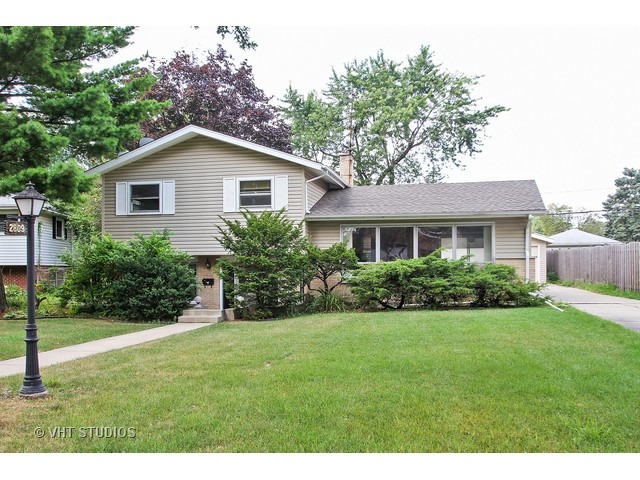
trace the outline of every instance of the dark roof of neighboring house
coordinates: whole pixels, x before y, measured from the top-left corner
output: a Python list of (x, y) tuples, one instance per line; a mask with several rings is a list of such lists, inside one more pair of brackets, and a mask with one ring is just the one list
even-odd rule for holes
[(535, 181), (531, 180), (517, 180), (515, 181), (499, 181), (456, 183), (415, 184), (364, 186), (328, 191), (311, 209), (307, 219), (330, 219), (431, 217), (476, 215), (544, 214), (546, 209)]
[(553, 241), (549, 248), (565, 247), (594, 246), (621, 243), (619, 241), (605, 237), (593, 234), (575, 228), (550, 236)]

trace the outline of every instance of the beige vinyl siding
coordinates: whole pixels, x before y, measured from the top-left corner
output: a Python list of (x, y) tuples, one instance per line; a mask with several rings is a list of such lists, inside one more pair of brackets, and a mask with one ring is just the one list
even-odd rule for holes
[[(531, 254), (536, 268), (535, 273), (536, 274), (531, 276), (532, 279), (541, 283), (546, 283), (547, 279), (546, 252), (547, 242), (532, 237)], [(539, 272), (537, 271), (539, 266)]]
[(328, 248), (332, 245), (340, 241), (341, 241), (340, 234), (340, 223), (330, 222), (306, 222), (309, 239), (315, 245), (321, 248)]
[[(282, 175), (288, 175), (288, 205), (287, 214), (295, 220), (302, 220), (303, 214), (304, 168), (296, 164), (214, 140), (197, 137), (125, 166), (103, 176), (103, 230), (115, 239), (128, 240), (136, 233), (149, 234), (153, 231), (168, 228), (172, 233), (172, 245), (193, 255), (221, 255), (226, 253), (215, 239), (219, 233), (216, 227), (223, 224), (218, 215), (228, 219), (242, 219), (241, 213), (222, 214), (223, 190), (223, 178), (234, 177), (258, 177)], [(175, 214), (115, 215), (116, 182), (160, 181), (175, 180)]]
[[(307, 184), (308, 191), (307, 196), (307, 211), (311, 209), (328, 190), (329, 188), (328, 183), (322, 179), (317, 179)], [(305, 181), (311, 180), (319, 176), (317, 172), (309, 171), (305, 171)]]
[[(526, 264), (526, 260), (524, 258), (518, 259), (513, 259), (504, 258), (500, 259), (496, 259), (496, 263), (509, 265), (515, 267), (517, 275), (525, 279), (526, 274), (526, 270), (525, 268)], [(530, 275), (533, 279), (534, 266), (533, 259), (530, 263)]]
[(499, 219), (495, 220), (496, 258), (497, 263), (500, 259), (515, 258), (525, 258), (526, 254), (526, 245), (525, 241), (526, 231), (528, 220), (527, 216), (520, 218)]

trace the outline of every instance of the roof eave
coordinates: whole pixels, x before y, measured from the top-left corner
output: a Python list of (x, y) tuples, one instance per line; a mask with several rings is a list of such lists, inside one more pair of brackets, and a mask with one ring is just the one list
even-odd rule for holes
[(304, 220), (311, 221), (376, 221), (403, 220), (405, 221), (418, 220), (461, 219), (469, 219), (467, 218), (479, 219), (525, 217), (532, 215), (544, 214), (544, 211), (520, 211), (498, 212), (468, 212), (456, 213), (418, 214), (358, 215), (321, 215), (307, 214)]
[(208, 138), (251, 150), (294, 163), (316, 171), (328, 173), (334, 183), (342, 188), (347, 188), (346, 183), (334, 172), (323, 164), (264, 146), (199, 127), (191, 125), (163, 137), (90, 169), (86, 173), (90, 175), (107, 173), (136, 161), (200, 135)]

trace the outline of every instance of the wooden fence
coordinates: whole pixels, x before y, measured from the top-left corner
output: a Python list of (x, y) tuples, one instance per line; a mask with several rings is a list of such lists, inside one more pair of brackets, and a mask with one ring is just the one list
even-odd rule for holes
[(561, 248), (555, 249), (547, 247), (547, 271), (556, 273), (561, 280), (576, 280), (597, 283), (612, 283), (622, 289), (640, 291), (640, 242), (630, 242), (632, 243), (587, 247)]

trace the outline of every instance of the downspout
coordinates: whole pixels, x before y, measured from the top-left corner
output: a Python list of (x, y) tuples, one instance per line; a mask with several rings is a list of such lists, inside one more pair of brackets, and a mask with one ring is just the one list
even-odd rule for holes
[(530, 261), (531, 239), (531, 220), (532, 216), (529, 214), (525, 233), (525, 278), (529, 283), (530, 279)]

